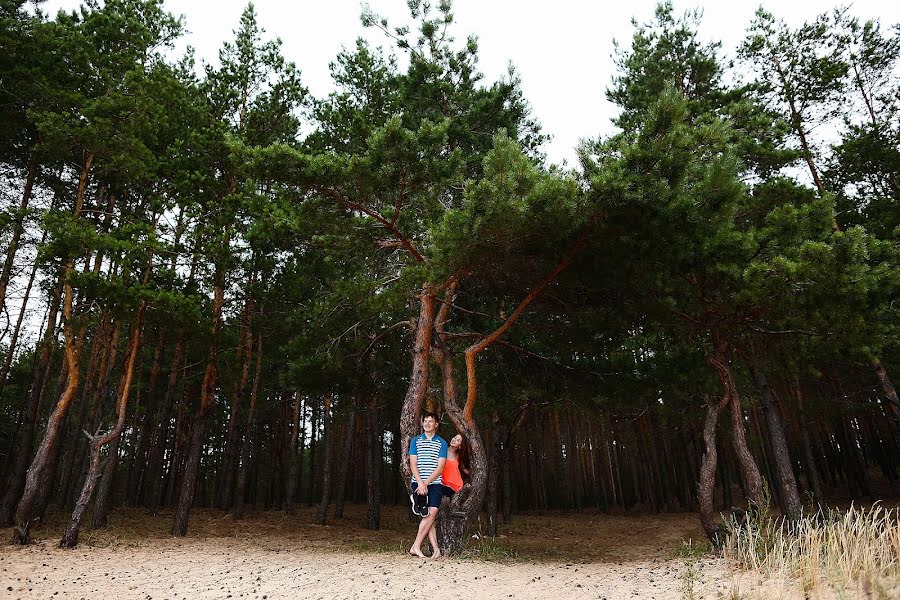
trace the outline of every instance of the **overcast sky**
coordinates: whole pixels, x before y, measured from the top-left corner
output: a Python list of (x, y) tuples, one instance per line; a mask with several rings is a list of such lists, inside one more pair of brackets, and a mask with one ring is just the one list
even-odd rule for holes
[[(611, 131), (610, 120), (616, 109), (606, 101), (605, 91), (614, 72), (612, 56), (614, 39), (627, 44), (632, 32), (631, 18), (644, 22), (651, 18), (657, 0), (605, 1), (455, 0), (456, 37), (459, 41), (472, 32), (479, 38), (481, 70), (490, 81), (504, 76), (511, 61), (522, 78), (524, 91), (545, 131), (553, 137), (546, 149), (551, 162), (574, 161), (574, 149), (581, 137), (591, 137)], [(359, 17), (361, 4), (359, 0), (255, 0), (259, 22), (269, 36), (282, 38), (284, 55), (297, 64), (309, 89), (317, 96), (325, 96), (332, 88), (328, 66), (342, 47), (351, 47), (360, 35), (378, 45), (386, 42), (379, 31), (362, 29)], [(790, 2), (739, 0), (698, 2), (674, 0), (677, 12), (700, 7), (704, 14), (702, 36), (723, 42), (723, 51), (732, 54), (758, 6), (762, 5), (795, 26), (840, 4), (830, 0), (797, 0)], [(231, 39), (247, 0), (165, 0), (165, 5), (171, 13), (184, 15), (188, 32), (179, 42), (176, 51), (179, 55), (188, 44), (196, 48), (198, 58), (215, 62), (222, 42)], [(881, 0), (858, 0), (852, 3), (852, 13), (862, 18), (880, 18), (884, 26), (900, 22), (900, 3)], [(369, 5), (395, 25), (409, 22), (405, 0), (370, 0)], [(52, 15), (59, 9), (71, 10), (81, 3), (77, 0), (50, 0), (41, 6)]]

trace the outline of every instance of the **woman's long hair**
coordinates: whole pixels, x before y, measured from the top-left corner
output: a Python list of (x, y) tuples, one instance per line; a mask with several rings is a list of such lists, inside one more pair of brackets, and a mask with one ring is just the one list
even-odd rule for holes
[(457, 455), (457, 460), (460, 467), (461, 474), (464, 478), (468, 479), (462, 471), (463, 468), (470, 471), (470, 455), (469, 446), (465, 436), (461, 434), (461, 443), (459, 448), (456, 453)]

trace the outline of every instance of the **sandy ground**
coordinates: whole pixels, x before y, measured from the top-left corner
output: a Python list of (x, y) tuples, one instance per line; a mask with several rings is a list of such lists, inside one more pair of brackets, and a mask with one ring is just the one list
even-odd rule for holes
[(590, 514), (543, 516), (517, 516), (501, 538), (484, 542), (474, 538), (465, 557), (424, 560), (406, 557), (405, 548), (414, 528), (401, 508), (386, 511), (383, 530), (374, 533), (360, 527), (363, 507), (348, 507), (348, 518), (323, 527), (312, 525), (312, 509), (304, 509), (293, 518), (279, 513), (260, 513), (238, 523), (216, 511), (194, 511), (190, 536), (176, 539), (166, 535), (172, 516), (147, 517), (137, 510), (117, 510), (108, 529), (83, 536), (82, 543), (76, 550), (61, 550), (55, 545), (62, 527), (52, 520), (36, 533), (37, 541), (26, 548), (0, 544), (0, 598), (175, 599), (249, 598), (254, 599), (310, 598), (448, 598), (468, 600), (484, 598), (646, 599), (679, 598), (764, 598), (792, 597), (785, 590), (747, 574), (732, 574), (720, 558), (678, 558), (683, 539), (698, 539), (695, 515), (668, 515), (631, 517)]

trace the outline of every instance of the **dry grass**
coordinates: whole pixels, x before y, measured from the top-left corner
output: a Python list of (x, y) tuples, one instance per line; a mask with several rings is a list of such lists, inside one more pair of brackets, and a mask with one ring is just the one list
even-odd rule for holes
[(741, 522), (732, 519), (724, 546), (724, 556), (740, 568), (759, 572), (769, 577), (797, 581), (806, 596), (814, 594), (820, 597), (900, 598), (900, 509), (886, 509), (877, 504), (870, 508), (851, 507), (846, 511), (831, 510), (803, 517), (797, 523), (789, 524), (783, 520), (764, 516)]

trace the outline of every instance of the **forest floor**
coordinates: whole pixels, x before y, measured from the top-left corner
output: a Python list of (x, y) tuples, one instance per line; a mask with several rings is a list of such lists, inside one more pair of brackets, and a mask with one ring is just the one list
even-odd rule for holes
[[(84, 532), (77, 550), (61, 550), (57, 546), (65, 515), (54, 515), (35, 534), (36, 543), (24, 548), (0, 543), (0, 598), (172, 599), (389, 598), (447, 598), (469, 600), (484, 598), (543, 598), (629, 600), (681, 598), (764, 599), (817, 597), (830, 598), (832, 594), (804, 596), (795, 586), (731, 569), (724, 560), (696, 550), (703, 537), (696, 514), (615, 516), (586, 512), (576, 514), (516, 515), (497, 538), (472, 539), (464, 556), (434, 560), (415, 559), (405, 554), (415, 530), (403, 507), (385, 507), (380, 531), (364, 529), (365, 506), (347, 505), (346, 517), (323, 526), (314, 525), (314, 508), (301, 506), (294, 517), (274, 512), (256, 512), (238, 522), (216, 510), (193, 510), (187, 538), (170, 537), (171, 513), (150, 517), (141, 509), (119, 509), (112, 514), (107, 529)], [(5, 540), (11, 539), (11, 529), (0, 530)]]

